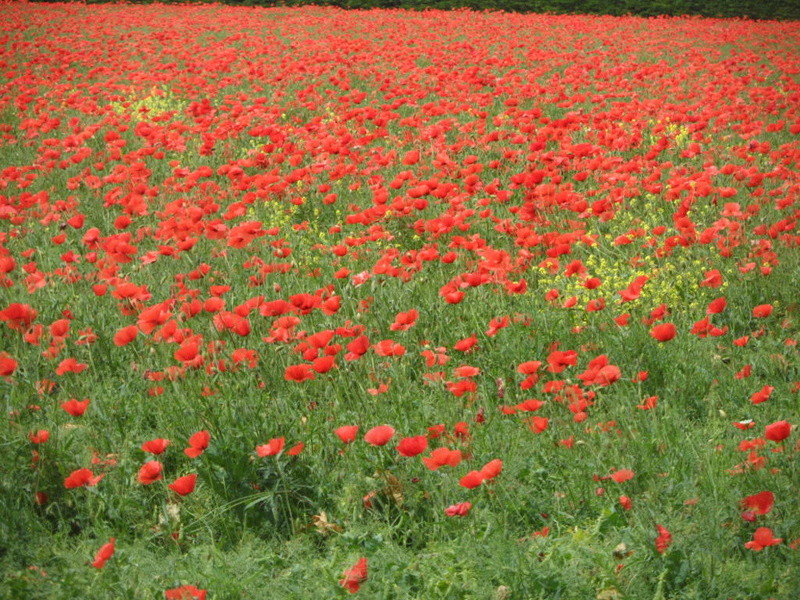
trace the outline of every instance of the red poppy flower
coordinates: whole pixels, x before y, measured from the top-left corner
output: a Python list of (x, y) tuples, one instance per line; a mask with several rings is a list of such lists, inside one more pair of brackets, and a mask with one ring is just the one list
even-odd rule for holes
[(68, 414), (75, 417), (79, 417), (83, 415), (88, 407), (90, 400), (85, 398), (82, 402), (74, 398), (69, 400), (62, 403), (61, 406)]
[(524, 375), (529, 375), (533, 374), (537, 372), (541, 366), (541, 361), (528, 361), (520, 364), (517, 368), (517, 372)]
[(767, 527), (759, 527), (754, 533), (753, 540), (746, 543), (745, 548), (758, 552), (767, 547), (780, 544), (783, 540), (782, 538), (774, 538), (772, 530)]
[(164, 591), (165, 600), (206, 600), (207, 591), (199, 589), (192, 585), (184, 585), (179, 587)]
[(403, 438), (397, 446), (397, 450), (402, 456), (409, 457), (413, 457), (420, 454), (426, 450), (428, 446), (428, 440), (426, 436), (416, 436), (414, 437), (409, 437)]
[(285, 453), (289, 456), (297, 456), (302, 452), (305, 447), (305, 442), (299, 442), (292, 447)]
[(637, 408), (644, 410), (649, 410), (653, 409), (657, 406), (658, 400), (658, 396), (651, 396), (644, 399), (642, 403), (637, 405)]
[(207, 448), (210, 442), (210, 434), (207, 430), (203, 430), (197, 432), (190, 437), (189, 442), (189, 448), (184, 449), (184, 453), (191, 458), (199, 457)]
[(770, 512), (774, 503), (774, 494), (770, 491), (764, 491), (753, 495), (745, 497), (741, 502), (742, 508), (751, 509), (756, 515), (764, 515)]
[(727, 305), (726, 297), (719, 297), (708, 304), (707, 311), (706, 311), (708, 315), (722, 313), (725, 309)]
[(655, 541), (655, 545), (656, 549), (659, 554), (663, 554), (672, 543), (672, 535), (667, 529), (660, 525), (656, 524), (655, 528), (656, 527), (658, 535)]
[(632, 508), (632, 502), (630, 498), (627, 496), (623, 495), (619, 497), (619, 502), (621, 507), (625, 510), (631, 510)]
[(752, 404), (759, 404), (764, 402), (768, 400), (774, 390), (773, 386), (764, 385), (762, 389), (755, 393), (751, 395), (750, 400)]
[(116, 346), (121, 347), (125, 346), (133, 341), (137, 337), (139, 329), (136, 325), (132, 325), (123, 328), (116, 332), (113, 339), (113, 342)]
[(69, 489), (86, 486), (93, 487), (104, 477), (104, 473), (95, 477), (91, 470), (87, 468), (82, 468), (72, 472), (64, 481), (65, 488)]
[(330, 355), (316, 358), (312, 362), (311, 368), (316, 372), (320, 374), (324, 374), (334, 368), (335, 364), (335, 357)]
[(256, 452), (259, 457), (273, 456), (279, 454), (283, 450), (285, 442), (285, 438), (283, 437), (271, 439), (267, 444), (256, 446)]
[(630, 317), (630, 313), (624, 313), (613, 319), (618, 326), (623, 327), (628, 325)]
[(474, 335), (470, 336), (470, 337), (462, 339), (455, 343), (454, 349), (461, 352), (467, 352), (474, 349), (477, 343), (477, 337)]
[(675, 325), (671, 323), (662, 323), (657, 325), (651, 329), (650, 333), (653, 338), (660, 342), (666, 342), (672, 340), (676, 335), (677, 331)]
[(476, 367), (467, 365), (463, 365), (455, 368), (455, 375), (459, 377), (466, 378), (474, 377), (480, 374), (480, 369)]
[(37, 430), (39, 431), (29, 433), (28, 438), (32, 443), (37, 444), (45, 443), (49, 438), (50, 435), (48, 430)]
[(406, 312), (401, 312), (396, 315), (394, 323), (390, 327), (390, 331), (404, 331), (409, 329), (414, 326), (419, 315), (418, 310), (412, 309)]
[(618, 483), (622, 483), (631, 480), (635, 475), (634, 471), (627, 469), (620, 469), (610, 475), (610, 478), (614, 481)]
[(203, 357), (200, 353), (200, 345), (198, 341), (194, 339), (189, 339), (184, 341), (174, 354), (174, 358), (179, 361), (185, 364), (183, 365), (192, 367), (203, 363)]
[(349, 426), (344, 426), (337, 428), (334, 432), (341, 441), (346, 444), (352, 443), (356, 438), (360, 426), (354, 425)]
[(452, 450), (443, 447), (433, 450), (429, 457), (423, 457), (422, 460), (426, 467), (431, 470), (436, 470), (443, 466), (448, 466), (455, 467), (462, 461), (462, 453), (458, 450)]
[(388, 425), (381, 425), (371, 429), (365, 434), (364, 439), (366, 442), (374, 446), (384, 446), (392, 438), (395, 432), (394, 428)]
[(450, 506), (445, 509), (445, 515), (452, 517), (457, 516), (462, 517), (467, 515), (470, 511), (472, 507), (472, 503), (468, 502), (464, 502), (456, 504)]
[(299, 364), (297, 365), (291, 365), (286, 367), (284, 377), (285, 381), (292, 381), (301, 382), (307, 380), (315, 380), (315, 375), (310, 364)]
[(573, 366), (577, 365), (578, 353), (572, 350), (563, 351), (553, 350), (549, 355), (547, 359), (548, 365), (549, 363), (548, 371), (552, 373), (560, 373), (568, 366)]
[(533, 416), (528, 420), (528, 424), (529, 428), (533, 433), (538, 434), (543, 432), (548, 429), (549, 425), (549, 418), (541, 417), (537, 416)]
[(166, 449), (171, 441), (161, 438), (156, 439), (150, 440), (142, 444), (141, 449), (146, 452), (156, 455), (162, 454)]
[(493, 459), (481, 468), (480, 473), (484, 480), (490, 480), (495, 478), (501, 473), (503, 468), (503, 464), (502, 460), (498, 459)]
[(723, 282), (723, 278), (721, 274), (718, 270), (711, 270), (706, 272), (703, 280), (699, 285), (703, 287), (717, 288), (721, 286)]
[(357, 592), (360, 588), (361, 584), (367, 579), (368, 575), (367, 571), (368, 567), (367, 558), (361, 557), (353, 567), (344, 572), (344, 577), (339, 582), (348, 592), (353, 593)]
[(3, 351), (0, 355), (0, 377), (10, 377), (16, 370), (19, 362)]
[(79, 362), (73, 358), (66, 358), (60, 362), (58, 367), (56, 369), (55, 373), (60, 376), (69, 373), (74, 373), (78, 374), (84, 371), (89, 366)]
[(90, 564), (94, 567), (99, 569), (103, 567), (108, 560), (112, 557), (115, 551), (115, 538), (111, 537), (109, 542), (105, 544), (99, 549), (94, 558), (94, 561)]
[(410, 166), (415, 164), (419, 161), (420, 157), (420, 151), (416, 149), (407, 152), (403, 157), (402, 161), (403, 165)]
[(23, 332), (29, 328), (32, 322), (36, 319), (37, 311), (27, 304), (13, 303), (0, 312), (0, 321), (4, 321), (12, 329)]
[(576, 376), (583, 381), (585, 385), (608, 386), (620, 379), (621, 375), (620, 369), (614, 365), (608, 364), (608, 357), (605, 355), (600, 355), (588, 363), (587, 370), (583, 373)]
[(145, 463), (139, 470), (137, 478), (138, 482), (144, 485), (148, 485), (160, 480), (163, 478), (162, 469), (163, 471), (163, 466), (159, 461), (153, 460)]
[(765, 437), (769, 440), (776, 442), (780, 442), (787, 438), (791, 433), (792, 427), (789, 422), (782, 420), (770, 424), (765, 427)]
[(768, 317), (772, 314), (773, 310), (773, 306), (770, 304), (763, 304), (757, 306), (753, 308), (752, 313), (753, 317), (758, 318), (764, 318)]
[(529, 412), (533, 412), (537, 411), (547, 403), (541, 400), (535, 399), (528, 399), (512, 407), (510, 407), (516, 411)]
[(193, 492), (195, 488), (197, 476), (196, 474), (191, 474), (177, 478), (173, 483), (168, 485), (169, 488), (181, 496), (185, 496)]
[(468, 489), (473, 489), (481, 485), (484, 480), (484, 476), (478, 471), (473, 470), (468, 473), (459, 480), (459, 485)]

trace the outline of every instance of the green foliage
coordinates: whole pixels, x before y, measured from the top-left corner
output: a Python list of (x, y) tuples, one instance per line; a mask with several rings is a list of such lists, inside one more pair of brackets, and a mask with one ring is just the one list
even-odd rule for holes
[[(3, 109), (3, 226), (30, 192), (50, 194), (15, 220), (0, 257), (14, 256), (13, 285), (0, 288), (0, 311), (12, 303), (31, 303), (42, 326), (42, 344), (0, 321), (0, 350), (19, 361), (15, 373), (0, 380), (0, 598), (160, 598), (167, 589), (190, 583), (209, 590), (209, 598), (343, 599), (342, 572), (361, 557), (370, 557), (369, 577), (358, 597), (394, 599), (792, 599), (800, 585), (800, 505), (797, 431), (782, 445), (766, 442), (750, 455), (739, 446), (763, 434), (768, 422), (795, 418), (800, 377), (797, 281), (800, 258), (788, 219), (797, 206), (778, 206), (794, 192), (787, 155), (796, 157), (797, 136), (783, 128), (759, 133), (742, 129), (745, 117), (770, 125), (790, 113), (792, 79), (776, 66), (759, 82), (758, 51), (777, 63), (783, 55), (758, 36), (742, 45), (749, 81), (729, 122), (715, 124), (701, 156), (682, 156), (702, 133), (691, 131), (699, 108), (682, 98), (683, 120), (660, 109), (668, 95), (645, 78), (636, 93), (651, 102), (652, 113), (638, 112), (618, 96), (573, 110), (592, 117), (535, 153), (536, 131), (519, 113), (539, 109), (538, 129), (564, 118), (562, 75), (583, 62), (586, 39), (553, 27), (571, 57), (536, 74), (539, 58), (521, 57), (486, 70), (496, 94), (487, 99), (480, 81), (459, 99), (451, 88), (425, 96), (430, 72), (448, 85), (481, 58), (436, 71), (436, 61), (448, 59), (448, 44), (476, 42), (455, 32), (438, 56), (407, 52), (408, 79), (381, 90), (385, 75), (399, 71), (386, 56), (367, 67), (350, 57), (342, 79), (369, 95), (362, 104), (344, 106), (337, 69), (376, 16), (366, 12), (357, 34), (342, 28), (341, 11), (243, 11), (214, 6), (206, 23), (183, 21), (182, 9), (173, 8), (164, 28), (127, 33), (131, 47), (120, 47), (118, 20), (90, 34), (78, 18), (67, 28), (81, 54), (92, 42), (117, 53), (119, 72), (65, 71), (60, 53), (17, 52), (3, 71), (20, 73), (11, 90), (21, 109)], [(633, 161), (663, 139), (663, 189), (638, 187), (602, 219), (594, 211), (542, 207), (541, 235), (581, 230), (557, 269), (547, 268), (549, 241), (527, 244), (504, 228), (527, 226), (516, 214), (525, 190), (514, 178), (559, 158), (554, 172), (593, 202), (605, 200), (613, 165)], [(404, 215), (402, 203), (383, 213), (375, 230), (347, 220), (374, 206), (370, 178), (379, 174), (385, 184), (411, 169), (428, 178), (441, 149), (416, 137), (439, 125), (452, 163), (436, 176), (466, 188), (467, 166), (479, 162), (482, 190), (464, 193), (465, 229), (440, 234), (424, 228), (451, 209), (435, 195)], [(746, 216), (734, 217), (743, 240), (724, 257), (715, 244), (695, 243), (665, 251), (682, 197), (666, 197), (677, 169), (716, 177), (715, 187), (733, 186)], [(396, 0), (391, 7), (484, 9), (661, 14), (718, 10), (700, 1), (609, 4), (563, 0), (470, 2)], [(318, 331), (364, 327), (372, 348), (357, 361), (345, 358), (351, 337), (335, 333), (337, 367), (309, 381), (286, 381), (285, 368), (307, 360), (302, 345)], [(456, 273), (498, 272), (481, 248), (463, 249), (467, 239), (480, 240), (510, 262), (517, 259), (528, 289), (514, 295), (491, 283), (470, 287), (465, 303), (447, 304), (439, 294)], [(246, 304), (256, 296), (267, 302), (328, 287), (344, 299), (338, 312), (303, 311), (293, 339), (272, 339), (276, 317)], [(592, 402), (583, 419), (573, 412), (570, 395), (544, 390), (547, 383), (575, 384), (588, 360), (606, 353), (624, 375), (612, 386), (586, 384)], [(201, 334), (204, 365), (179, 367), (179, 340), (158, 338), (140, 312), (165, 301), (182, 339)], [(639, 145), (594, 148), (610, 162), (578, 180), (572, 149), (610, 131), (623, 140), (637, 126)], [(464, 462), (434, 470), (395, 449), (401, 437), (430, 434), (429, 446), (459, 449)], [(90, 260), (92, 227), (109, 237), (127, 232), (138, 249), (131, 261)], [(624, 46), (597, 56), (597, 73), (676, 58)], [(546, 359), (555, 346), (581, 355), (562, 375), (543, 363), (537, 387), (525, 388), (520, 362)], [(729, 210), (722, 196), (693, 194), (690, 217), (700, 234)], [(213, 306), (192, 311), (217, 296), (249, 317), (249, 335), (218, 327)], [(252, 220), (276, 232), (239, 247), (214, 233)], [(672, 342), (656, 343), (644, 322), (663, 303), (680, 334)], [(712, 321), (726, 332), (718, 337), (689, 333), (712, 299), (725, 296), (729, 307)], [(191, 48), (150, 62), (129, 56), (146, 37)], [(148, 210), (126, 212), (113, 198), (142, 190), (130, 166), (147, 171)], [(741, 517), (744, 496), (774, 490), (775, 507), (753, 523)], [(226, 175), (232, 166), (251, 177), (280, 173), (287, 186), (262, 192)], [(459, 485), (459, 477), (501, 457), (503, 472), (472, 490)], [(478, 369), (475, 392), (458, 396), (446, 387), (458, 366)], [(769, 525), (784, 542), (758, 553), (745, 548), (758, 525)], [(530, 413), (510, 408), (537, 396), (550, 426), (534, 434)], [(385, 422), (398, 430), (389, 444), (376, 448), (363, 440), (366, 429)], [(276, 20), (220, 26), (217, 17), (245, 13), (278, 13)], [(66, 488), (65, 478), (81, 466), (104, 478), (95, 485)], [(395, 264), (417, 268), (409, 279), (383, 274), (378, 259), (393, 252)], [(158, 458), (165, 477), (145, 485), (136, 479), (143, 462)], [(126, 282), (147, 287), (152, 298), (134, 303), (114, 295)], [(603, 286), (591, 289), (563, 268), (578, 259)], [(183, 452), (190, 435), (210, 430), (210, 446), (193, 458)], [(92, 167), (68, 160), (77, 150), (76, 132), (87, 131)], [(82, 374), (53, 375), (59, 360), (69, 355), (90, 367)], [(114, 536), (117, 551), (101, 571), (91, 566), (92, 556)], [(622, 303), (616, 294), (641, 275), (650, 277), (638, 298)], [(709, 41), (691, 40), (708, 69), (726, 64), (728, 48), (705, 62)], [(167, 485), (187, 473), (197, 474), (197, 489), (182, 497)], [(418, 308), (418, 323), (408, 330), (389, 329), (399, 312)], [(454, 262), (414, 260), (434, 243), (441, 253), (458, 249)], [(591, 75), (573, 83), (587, 97), (610, 88)], [(70, 314), (71, 334), (60, 347), (48, 327)], [(92, 398), (86, 414), (73, 416), (60, 407), (68, 398)], [(512, 71), (543, 86), (512, 108), (521, 87)], [(486, 198), (493, 178), (518, 194), (510, 201)], [(333, 173), (345, 151), (369, 172)], [(353, 443), (345, 444), (332, 432), (346, 423), (362, 427)], [(776, 387), (770, 401), (755, 406), (747, 398), (764, 384)], [(152, 438), (170, 439), (169, 449), (155, 457), (141, 449)], [(670, 530), (673, 542), (662, 552), (655, 547), (656, 523)], [(403, 356), (378, 355), (381, 338), (404, 345)], [(285, 436), (286, 449), (259, 457), (257, 446)], [(319, 40), (312, 53), (322, 66), (301, 59), (294, 73), (285, 65)], [(767, 177), (758, 195), (744, 175), (749, 166)], [(713, 289), (701, 285), (709, 268), (719, 269), (725, 281)], [(170, 223), (189, 233), (202, 221), (203, 233), (158, 237)], [(121, 347), (114, 333), (135, 324), (137, 338)], [(468, 500), (473, 506), (466, 516), (447, 516), (445, 508)], [(769, 301), (775, 308), (770, 318), (755, 319), (751, 308)], [(235, 362), (232, 352), (255, 348), (260, 360)], [(64, 254), (73, 249), (81, 254), (70, 281)], [(422, 147), (420, 164), (400, 164), (405, 151)], [(726, 3), (726, 10), (766, 10), (763, 3)], [(474, 333), (479, 347), (466, 353), (453, 346)], [(637, 228), (653, 231), (628, 244), (614, 242)], [(436, 349), (451, 362), (427, 365), (424, 352)], [(336, 6), (371, 9), (371, 0), (341, 0)], [(64, 224), (74, 208), (87, 219), (80, 228)], [(209, 133), (219, 134), (214, 152), (198, 152)], [(15, 168), (31, 165), (34, 179), (11, 178)], [(507, 327), (489, 335), (487, 324), (508, 315)], [(318, 95), (313, 109), (300, 97), (305, 86)], [(655, 164), (639, 163), (634, 172), (638, 183)], [(624, 482), (609, 476), (623, 468), (636, 474)], [(387, 110), (404, 93), (418, 101)], [(297, 165), (309, 169), (303, 179), (288, 181)], [(49, 88), (45, 69), (66, 80)], [(752, 367), (752, 378), (735, 377), (744, 364)], [(631, 313), (627, 326), (614, 321), (619, 312)], [(423, 113), (423, 127), (402, 124)], [(605, 311), (584, 310), (605, 297)], [(437, 438), (428, 428), (439, 423), (447, 432)], [(83, 94), (97, 109), (72, 103)], [(267, 135), (251, 133), (264, 122), (272, 127)], [(369, 162), (397, 149), (387, 164)], [(268, 68), (256, 62), (274, 48)], [(200, 98), (214, 110), (198, 116)], [(144, 129), (165, 134), (146, 142)], [(770, 151), (749, 151), (768, 139)], [(60, 124), (44, 132), (51, 114)], [(487, 205), (495, 218), (477, 217)], [(107, 188), (92, 187), (92, 172)], [(715, 168), (737, 165), (730, 176)], [(33, 434), (47, 429), (46, 444)]]

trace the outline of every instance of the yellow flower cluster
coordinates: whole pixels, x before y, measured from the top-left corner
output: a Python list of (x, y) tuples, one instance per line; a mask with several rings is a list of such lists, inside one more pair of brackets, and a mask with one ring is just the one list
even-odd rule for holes
[[(697, 246), (686, 248), (677, 245), (667, 256), (660, 256), (655, 250), (663, 246), (665, 237), (670, 236), (672, 207), (659, 211), (659, 203), (663, 204), (663, 200), (651, 194), (630, 198), (625, 209), (619, 210), (614, 218), (606, 222), (592, 221), (588, 223), (587, 234), (596, 240), (596, 244), (573, 256), (582, 261), (586, 273), (567, 276), (563, 270), (569, 261), (562, 259), (559, 271), (555, 273), (544, 267), (538, 267), (538, 287), (543, 291), (558, 289), (562, 301), (574, 296), (578, 298), (578, 307), (584, 308), (591, 302), (604, 297), (607, 306), (620, 305), (620, 293), (640, 277), (648, 277), (638, 298), (625, 303), (625, 307), (633, 308), (639, 306), (648, 309), (662, 304), (695, 312), (700, 309), (704, 299), (700, 285), (711, 265), (699, 256)], [(697, 204), (692, 210), (692, 217), (699, 227), (709, 223), (716, 215), (713, 207)], [(617, 237), (629, 235), (633, 230), (639, 233), (630, 244), (617, 245)], [(667, 232), (657, 237), (652, 236), (653, 229), (667, 224)], [(717, 290), (722, 293), (727, 283)]]
[[(658, 140), (663, 135), (673, 140), (677, 148), (685, 148), (689, 142), (690, 136), (690, 129), (685, 125), (671, 122), (669, 118), (663, 121), (659, 120), (648, 120), (649, 129), (646, 134), (646, 140), (649, 146), (655, 144)], [(662, 129), (663, 124), (663, 133), (655, 133), (652, 129)]]
[(121, 101), (112, 102), (110, 106), (113, 112), (119, 115), (130, 114), (136, 120), (152, 119), (152, 117), (171, 112), (182, 113), (187, 105), (186, 100), (176, 95), (169, 90), (161, 87), (152, 87), (148, 93), (142, 97)]

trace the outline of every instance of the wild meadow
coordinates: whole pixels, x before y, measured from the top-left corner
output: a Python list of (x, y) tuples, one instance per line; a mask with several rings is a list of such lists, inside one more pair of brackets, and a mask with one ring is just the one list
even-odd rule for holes
[(157, 5), (7, 4), (0, 6), (0, 541), (0, 598), (326, 599), (330, 598), (550, 600), (795, 599), (800, 592), (800, 368), (797, 343), (800, 338), (800, 27), (797, 22), (508, 14), (502, 13)]

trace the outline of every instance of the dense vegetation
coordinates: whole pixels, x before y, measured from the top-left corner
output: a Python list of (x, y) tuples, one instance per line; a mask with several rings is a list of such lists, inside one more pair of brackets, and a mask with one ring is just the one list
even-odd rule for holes
[(13, 599), (291, 599), (508, 600), (796, 600), (800, 582), (800, 350), (800, 231), (800, 29), (794, 23), (431, 11), (69, 4), (0, 6), (0, 543), (0, 597)]

